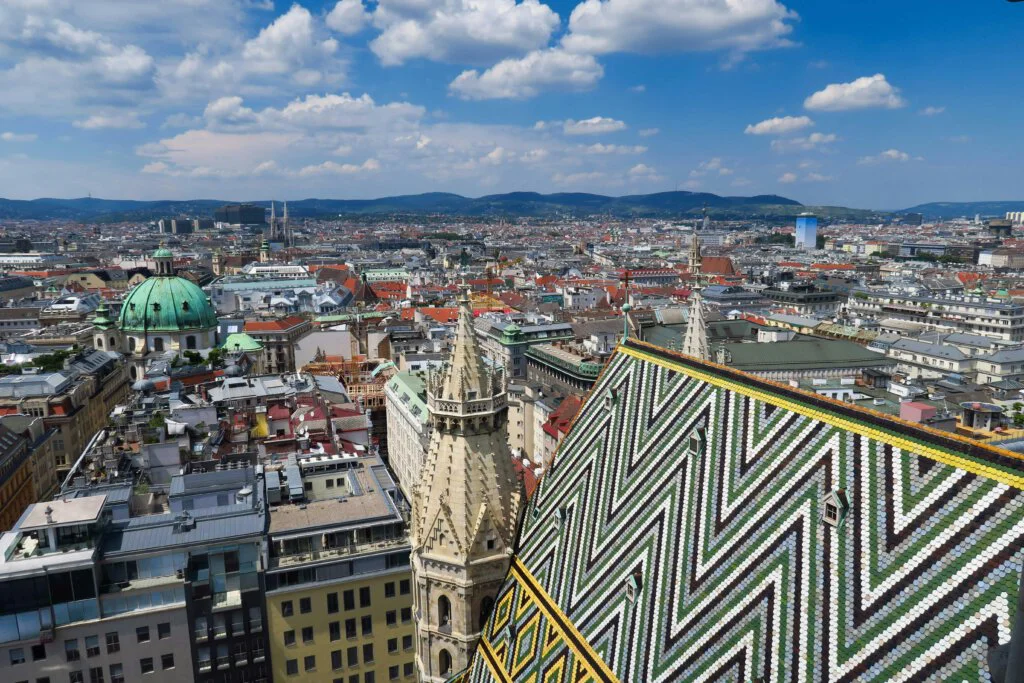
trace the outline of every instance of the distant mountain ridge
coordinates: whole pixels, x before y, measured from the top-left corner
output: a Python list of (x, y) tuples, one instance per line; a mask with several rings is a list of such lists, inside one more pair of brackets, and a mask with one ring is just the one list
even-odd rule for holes
[[(751, 197), (721, 196), (709, 193), (677, 191), (616, 197), (584, 193), (543, 194), (531, 192), (515, 192), (471, 198), (449, 193), (430, 193), (357, 200), (311, 198), (288, 202), (289, 214), (294, 217), (321, 217), (335, 215), (433, 214), (475, 216), (523, 216), (600, 215), (650, 217), (676, 217), (699, 214), (705, 204), (718, 217), (739, 217), (757, 215), (789, 215), (804, 206), (795, 200), (775, 195), (759, 195)], [(0, 200), (0, 219), (52, 219), (110, 221), (150, 220), (177, 216), (212, 217), (214, 208), (237, 201), (201, 199), (180, 201), (168, 200), (150, 201), (97, 199), (92, 197), (75, 199)], [(269, 208), (270, 201), (247, 202)]]
[(923, 204), (903, 210), (898, 213), (921, 213), (925, 218), (938, 219), (949, 219), (963, 217), (972, 217), (979, 215), (989, 217), (995, 216), (1002, 217), (1008, 212), (1024, 211), (1024, 201), (980, 201), (976, 202), (936, 202)]

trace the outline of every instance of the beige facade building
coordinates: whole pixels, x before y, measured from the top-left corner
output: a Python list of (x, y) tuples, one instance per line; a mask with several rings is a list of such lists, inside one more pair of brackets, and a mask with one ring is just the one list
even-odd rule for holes
[(451, 361), (443, 371), (429, 376), (427, 390), (431, 442), (419, 481), (414, 489), (412, 518), (412, 554), (414, 610), (416, 614), (416, 660), (421, 682), (440, 683), (467, 665), (510, 564), (522, 498), (521, 487), (514, 470), (506, 438), (508, 411), (504, 370), (489, 368), (483, 361), (468, 297), (461, 300), (456, 340)]

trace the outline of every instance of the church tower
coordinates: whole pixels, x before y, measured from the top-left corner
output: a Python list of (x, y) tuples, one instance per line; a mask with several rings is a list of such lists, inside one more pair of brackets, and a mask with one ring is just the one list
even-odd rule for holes
[[(701, 290), (703, 285), (701, 243), (696, 226), (693, 232), (689, 256), (689, 270), (692, 280), (689, 313), (687, 327), (684, 335), (682, 352), (705, 361), (710, 360), (711, 355), (707, 329), (706, 310), (701, 297)], [(705, 230), (710, 224), (705, 204), (702, 224)]]
[(454, 351), (446, 368), (429, 376), (427, 391), (432, 437), (419, 483), (413, 489), (412, 516), (412, 563), (417, 636), (417, 665), (421, 682), (440, 683), (467, 665), (510, 565), (521, 506), (521, 488), (514, 469), (506, 435), (507, 419), (506, 376), (501, 368), (489, 368), (483, 361), (474, 329), (468, 294), (461, 299)]

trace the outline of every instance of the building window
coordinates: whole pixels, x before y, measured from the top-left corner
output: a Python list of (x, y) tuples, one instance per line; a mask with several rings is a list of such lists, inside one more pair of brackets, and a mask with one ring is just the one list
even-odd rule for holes
[(309, 655), (304, 658), (304, 668), (305, 672), (312, 672), (316, 670), (315, 655)]
[(390, 610), (386, 612), (386, 625), (390, 627), (397, 625), (397, 610)]
[(408, 662), (403, 665), (403, 674), (405, 677), (409, 677), (413, 675), (414, 671), (414, 665), (412, 662)]
[(358, 661), (358, 647), (355, 646), (347, 648), (347, 665), (350, 667), (357, 666), (359, 662)]
[(364, 672), (364, 683), (375, 683), (375, 672), (371, 671)]
[(331, 664), (332, 670), (338, 670), (343, 668), (342, 652), (339, 650), (335, 650), (331, 652)]
[(438, 663), (440, 674), (443, 676), (451, 675), (453, 662), (451, 654), (445, 649), (441, 649), (438, 656)]
[(400, 581), (400, 595), (407, 595), (411, 592), (410, 580), (406, 579)]
[(164, 623), (158, 623), (158, 639), (162, 640), (170, 637), (171, 633), (171, 629), (169, 621)]
[(146, 674), (154, 672), (154, 663), (152, 658), (141, 658), (140, 661), (140, 669), (142, 674)]
[(442, 595), (438, 598), (437, 605), (438, 624), (442, 627), (450, 624), (451, 620), (451, 604), (447, 596)]
[(40, 643), (31, 646), (32, 657), (33, 661), (37, 661), (44, 660), (46, 656), (45, 644)]
[(283, 633), (283, 641), (285, 646), (288, 647), (295, 646), (296, 642), (295, 630), (288, 630)]
[(345, 622), (345, 631), (347, 639), (352, 639), (357, 637), (357, 628), (355, 619), (347, 619)]
[(293, 604), (291, 600), (287, 601), (282, 601), (280, 606), (282, 617), (289, 617), (293, 616)]
[(389, 680), (398, 680), (400, 676), (400, 669), (398, 665), (393, 665), (389, 667)]
[(153, 340), (153, 350), (156, 352), (164, 352), (164, 341), (162, 337), (155, 337)]
[(104, 671), (102, 667), (93, 667), (89, 669), (89, 675), (90, 683), (104, 683)]
[(11, 665), (16, 665), (21, 664), (25, 662), (25, 657), (23, 648), (13, 648), (9, 650), (9, 656)]
[(110, 677), (111, 683), (124, 683), (123, 668), (122, 664), (116, 663), (109, 666)]
[[(189, 350), (194, 350), (197, 348), (197, 344), (196, 337), (192, 335), (186, 336), (186, 348)], [(187, 311), (187, 302), (185, 305)]]
[(300, 599), (300, 614), (306, 614), (312, 612), (311, 602), (311, 598), (305, 597)]
[(286, 661), (286, 674), (289, 676), (294, 676), (299, 673), (298, 666), (298, 659), (291, 659)]
[(82, 671), (77, 670), (69, 672), (69, 683), (84, 683), (84, 677)]
[(397, 653), (399, 649), (398, 642), (398, 638), (390, 638), (387, 642), (387, 650), (389, 654)]
[(340, 622), (335, 621), (329, 623), (329, 636), (331, 643), (341, 639)]
[(327, 595), (327, 610), (328, 614), (333, 614), (339, 612), (339, 604), (338, 597), (337, 593), (331, 593)]
[(372, 663), (374, 660), (374, 652), (373, 643), (363, 644), (363, 663)]
[(394, 598), (396, 594), (396, 588), (394, 582), (386, 582), (384, 588), (385, 598)]
[(489, 596), (485, 596), (481, 602), (480, 612), (479, 629), (481, 631), (483, 630), (487, 622), (490, 613), (493, 607), (493, 599)]
[(150, 640), (149, 627), (147, 626), (143, 626), (136, 629), (137, 638), (137, 642), (140, 643), (148, 642)]
[(402, 644), (403, 650), (407, 651), (413, 649), (413, 639), (411, 635), (405, 635), (402, 639)]
[(361, 618), (361, 630), (363, 636), (367, 636), (372, 635), (372, 616), (366, 615)]
[(312, 644), (314, 641), (314, 631), (313, 627), (302, 627), (302, 639), (304, 644)]
[(100, 650), (98, 636), (87, 636), (85, 639), (86, 655), (90, 658), (100, 655)]
[(78, 647), (78, 639), (71, 639), (69, 640), (65, 640), (65, 646), (66, 658), (68, 662), (78, 661), (82, 658)]
[(371, 606), (371, 592), (369, 587), (362, 587), (359, 589), (360, 607), (362, 608), (366, 608)]
[(344, 609), (347, 611), (355, 609), (355, 605), (354, 590), (345, 590), (343, 593), (343, 601)]
[(406, 607), (401, 609), (401, 621), (406, 624), (412, 620), (412, 612), (411, 607)]
[(170, 653), (161, 655), (161, 662), (163, 670), (173, 669), (175, 666), (173, 653)]

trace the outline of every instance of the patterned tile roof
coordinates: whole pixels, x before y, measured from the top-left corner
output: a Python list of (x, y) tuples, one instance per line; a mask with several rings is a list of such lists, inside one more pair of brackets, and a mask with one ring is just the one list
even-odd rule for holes
[(630, 340), (619, 348), (575, 421), (528, 506), (520, 533), (519, 548), (470, 667), (454, 679), (465, 682), (522, 681), (791, 681), (989, 680), (988, 649), (1009, 639), (1024, 552), (1024, 461), (1021, 456)]

